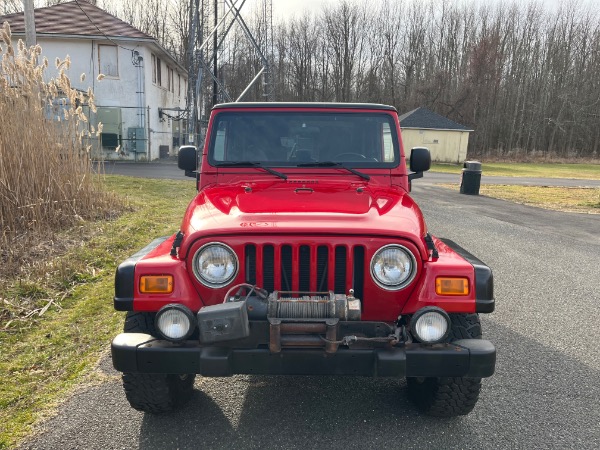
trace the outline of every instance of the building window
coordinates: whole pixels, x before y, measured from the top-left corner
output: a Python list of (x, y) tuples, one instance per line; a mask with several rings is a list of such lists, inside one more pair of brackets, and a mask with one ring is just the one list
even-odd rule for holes
[(156, 83), (158, 86), (162, 86), (162, 68), (161, 59), (157, 57), (156, 60), (157, 60), (156, 67), (156, 79), (157, 79)]
[(182, 75), (178, 74), (178, 97), (182, 96), (181, 95), (181, 76)]
[(174, 93), (175, 92), (174, 85), (175, 87), (174, 78), (174, 71), (171, 67), (171, 69), (169, 69), (170, 75), (170, 84), (169, 88), (170, 92)]
[(118, 65), (118, 47), (113, 45), (98, 45), (99, 65), (99, 71), (103, 74), (108, 77), (119, 78)]
[(152, 83), (156, 84), (157, 80), (156, 75), (156, 57), (153, 53), (151, 56), (152, 66)]
[(115, 133), (108, 133), (102, 132), (100, 136), (101, 142), (101, 146), (105, 149), (111, 150), (115, 150), (120, 144), (121, 140), (121, 136)]
[(111, 107), (98, 107), (96, 114), (97, 123), (102, 123), (103, 127), (100, 137), (101, 146), (105, 150), (115, 150), (118, 146), (122, 144), (122, 121), (121, 108)]

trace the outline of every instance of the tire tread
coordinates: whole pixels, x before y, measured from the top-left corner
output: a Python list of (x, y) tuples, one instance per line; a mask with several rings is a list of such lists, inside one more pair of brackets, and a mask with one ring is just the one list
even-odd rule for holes
[[(481, 387), (481, 378), (453, 377), (438, 378), (432, 377), (422, 380), (415, 378), (407, 378), (407, 391), (410, 400), (414, 402), (418, 409), (425, 414), (436, 417), (452, 417), (469, 414), (477, 403)], [(463, 339), (481, 339), (482, 335), (481, 324), (477, 313), (471, 314), (450, 314), (451, 326), (447, 342)]]
[(177, 375), (134, 373), (123, 373), (122, 378), (123, 384), (127, 399), (132, 407), (137, 410), (155, 414), (159, 414), (171, 411), (181, 406), (190, 399), (193, 389), (195, 375), (187, 375), (183, 380)]
[[(168, 412), (181, 406), (191, 398), (196, 374), (187, 374), (183, 378), (179, 375), (171, 374), (129, 373), (122, 373), (122, 380), (127, 400), (135, 410), (156, 414)], [(124, 327), (124, 332), (131, 333), (145, 333), (153, 336), (157, 335), (154, 323), (155, 313), (129, 311), (126, 316)]]

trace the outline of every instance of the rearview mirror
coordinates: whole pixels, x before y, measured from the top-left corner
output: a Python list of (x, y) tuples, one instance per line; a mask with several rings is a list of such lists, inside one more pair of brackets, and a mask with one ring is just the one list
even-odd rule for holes
[(197, 150), (195, 146), (181, 146), (178, 153), (178, 168), (185, 171), (185, 176), (195, 177), (198, 166), (198, 154)]

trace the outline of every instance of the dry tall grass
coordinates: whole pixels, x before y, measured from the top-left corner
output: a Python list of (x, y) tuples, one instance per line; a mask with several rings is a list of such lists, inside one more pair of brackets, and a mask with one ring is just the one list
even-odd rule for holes
[(41, 51), (39, 46), (28, 48), (20, 41), (16, 49), (11, 43), (11, 33), (7, 22), (1, 30), (0, 53), (0, 224), (2, 232), (0, 240), (0, 282), (5, 275), (16, 273), (29, 249), (42, 242), (51, 239), (55, 232), (66, 228), (80, 221), (102, 217), (114, 210), (114, 196), (105, 192), (98, 176), (93, 173), (88, 142), (90, 134), (99, 132), (88, 124), (83, 105), (95, 110), (92, 90), (84, 93), (73, 89), (66, 73), (71, 60), (56, 61), (58, 76), (50, 81), (43, 80), (49, 64), (46, 58), (39, 62)]

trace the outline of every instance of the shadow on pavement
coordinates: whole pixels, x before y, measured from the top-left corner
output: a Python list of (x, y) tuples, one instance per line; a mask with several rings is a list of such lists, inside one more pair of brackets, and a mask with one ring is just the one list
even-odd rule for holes
[(25, 444), (22, 448), (64, 449), (69, 448), (103, 449), (124, 448), (157, 449), (301, 449), (324, 448), (340, 449), (395, 448), (563, 448), (600, 449), (600, 401), (599, 372), (569, 356), (569, 347), (559, 352), (485, 318), (485, 336), (498, 345), (498, 373), (485, 381), (480, 401), (471, 415), (452, 419), (436, 419), (419, 415), (407, 400), (404, 382), (399, 380), (349, 377), (292, 377), (246, 376), (198, 380), (193, 396), (185, 407), (173, 413), (155, 416), (138, 412), (129, 407), (119, 380), (115, 378), (102, 384), (83, 389), (60, 406), (58, 415), (44, 424), (43, 431)]
[[(220, 380), (224, 385), (214, 391), (213, 380), (203, 381), (218, 405), (203, 396), (193, 399), (185, 410), (172, 416), (156, 417), (145, 415), (140, 432), (140, 449), (155, 449), (176, 444), (179, 449), (206, 448), (238, 449), (247, 448), (335, 448), (385, 448), (390, 447), (413, 448), (595, 448), (600, 441), (599, 420), (600, 390), (595, 382), (600, 374), (576, 360), (515, 333), (502, 326), (486, 320), (486, 336), (499, 344), (498, 371), (492, 378), (486, 379), (479, 403), (469, 416), (451, 419), (439, 419), (421, 416), (407, 400), (404, 381), (350, 377), (298, 377), (240, 376)], [(232, 405), (227, 398), (219, 398), (228, 383), (232, 387), (242, 384), (246, 386), (240, 394), (241, 409), (233, 414), (226, 409)]]

